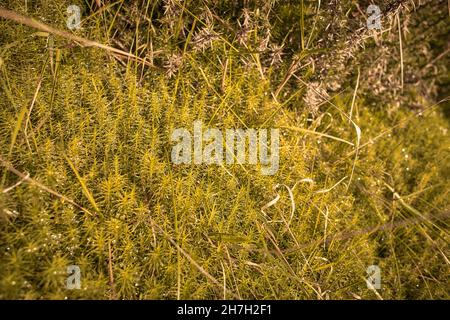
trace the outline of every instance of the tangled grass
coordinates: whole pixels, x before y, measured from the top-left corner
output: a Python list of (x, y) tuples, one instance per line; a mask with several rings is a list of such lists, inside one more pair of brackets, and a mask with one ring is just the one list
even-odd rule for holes
[[(1, 6), (25, 16), (30, 16), (58, 30), (65, 30), (67, 5), (76, 4), (83, 8), (82, 28), (73, 34), (109, 47), (82, 47), (73, 39), (13, 22), (9, 19), (0, 19), (0, 228), (0, 299), (12, 299), (382, 299), (449, 299), (449, 198), (450, 182), (448, 97), (448, 14), (445, 1), (393, 1), (381, 4), (386, 15), (382, 33), (364, 31), (366, 3), (351, 1), (320, 3), (313, 1), (208, 1), (144, 0), (132, 3), (97, 1), (61, 3), (2, 0)], [(217, 128), (280, 128), (280, 168), (274, 176), (263, 176), (256, 165), (174, 165), (170, 159), (170, 133), (178, 127), (190, 128), (197, 119)], [(68, 265), (80, 266), (82, 290), (68, 290), (64, 284)], [(368, 289), (365, 281), (368, 265), (380, 266), (383, 286), (377, 291)], [(428, 36), (418, 41), (416, 33), (425, 24)]]

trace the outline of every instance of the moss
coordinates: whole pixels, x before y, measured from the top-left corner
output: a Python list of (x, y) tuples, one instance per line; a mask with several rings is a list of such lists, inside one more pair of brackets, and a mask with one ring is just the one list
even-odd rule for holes
[[(448, 298), (448, 256), (449, 124), (432, 96), (419, 91), (413, 100), (424, 102), (419, 112), (406, 103), (399, 106), (395, 97), (375, 98), (362, 77), (352, 118), (362, 130), (358, 149), (356, 130), (347, 117), (353, 98), (355, 69), (341, 77), (353, 86), (332, 94), (313, 116), (304, 97), (307, 87), (292, 76), (277, 98), (273, 98), (294, 59), (301, 57), (302, 65), (296, 72), (297, 78), (320, 79), (319, 70), (307, 63), (320, 51), (332, 56), (343, 43), (323, 45), (322, 19), (330, 13), (327, 6), (316, 15), (312, 1), (305, 1), (304, 34), (313, 34), (310, 47), (302, 51), (287, 22), (302, 17), (288, 9), (299, 3), (266, 5), (254, 19), (247, 48), (227, 29), (243, 11), (228, 1), (209, 7), (226, 21), (211, 23), (221, 34), (205, 51), (195, 49), (189, 39), (190, 29), (195, 33), (208, 19), (188, 0), (185, 13), (172, 20), (185, 26), (177, 29), (163, 20), (164, 3), (151, 1), (107, 8), (101, 15), (93, 8), (83, 7), (83, 13), (89, 17), (77, 33), (100, 42), (122, 43), (134, 52), (144, 44), (143, 56), (150, 55), (150, 42), (160, 68), (171, 52), (182, 52), (184, 62), (171, 78), (164, 70), (155, 70), (96, 49), (73, 46), (64, 38), (36, 35), (34, 30), (2, 19), (0, 41), (0, 157), (49, 189), (27, 181), (0, 195), (0, 298), (63, 299), (128, 299), (223, 298), (222, 282), (226, 282), (227, 297), (267, 299), (378, 298), (365, 284), (367, 266), (377, 264), (382, 269), (381, 297), (400, 299)], [(181, 127), (191, 128), (197, 118), (215, 128), (281, 128), (280, 169), (274, 176), (262, 176), (257, 165), (215, 166), (174, 165), (170, 160), (172, 130)], [(7, 7), (43, 20), (64, 29), (65, 5), (55, 6), (44, 1), (25, 8), (11, 0)], [(270, 65), (260, 53), (252, 53), (273, 23), (274, 44), (285, 38), (286, 53), (280, 66)], [(81, 290), (65, 289), (66, 267), (77, 264), (81, 270)], [(1, 191), (15, 184), (20, 178), (3, 164), (0, 168)], [(352, 3), (343, 3), (334, 28), (342, 30), (346, 12), (356, 10)], [(363, 59), (377, 50), (375, 46), (354, 59)], [(156, 21), (139, 20), (133, 9)], [(424, 65), (411, 59), (411, 70), (418, 70)], [(42, 80), (31, 113), (30, 106), (40, 80)], [(339, 67), (331, 65), (329, 75), (339, 74)], [(262, 211), (279, 193), (280, 201)], [(292, 221), (288, 224), (276, 222), (289, 219), (295, 202)], [(371, 68), (361, 65), (361, 76)], [(324, 138), (320, 133), (341, 139)], [(385, 43), (390, 49), (399, 44)]]

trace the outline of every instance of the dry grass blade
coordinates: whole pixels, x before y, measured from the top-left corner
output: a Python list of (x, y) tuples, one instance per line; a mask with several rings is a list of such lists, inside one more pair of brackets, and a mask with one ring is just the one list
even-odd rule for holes
[(39, 91), (41, 87), (42, 81), (42, 77), (41, 77), (38, 82), (38, 84), (33, 97), (30, 107), (28, 111), (27, 118), (25, 122), (25, 127), (24, 131), (25, 135), (25, 139), (27, 143), (29, 150), (31, 150), (31, 147), (28, 138), (28, 127), (31, 122), (30, 118), (36, 101)]
[(335, 136), (330, 135), (323, 133), (310, 130), (304, 128), (289, 126), (283, 126), (281, 128), (290, 130), (300, 132), (317, 135), (319, 136), (328, 138), (345, 143), (349, 145), (354, 146), (354, 144), (353, 143)]
[(370, 235), (378, 232), (385, 231), (391, 231), (402, 228), (410, 227), (417, 224), (431, 221), (432, 220), (442, 221), (450, 217), (450, 211), (446, 211), (426, 218), (422, 217), (418, 217), (405, 219), (392, 223), (393, 222), (388, 222), (378, 226), (374, 226), (362, 229), (356, 230), (344, 231), (336, 233), (337, 234), (327, 236), (327, 238), (318, 240), (314, 242), (307, 244), (301, 245), (297, 247), (286, 249), (283, 253), (288, 254), (293, 253), (299, 250), (302, 250), (314, 247), (324, 241), (328, 244), (333, 241), (341, 241), (350, 240), (354, 238), (359, 236)]
[(116, 300), (117, 298), (115, 288), (114, 276), (113, 271), (112, 260), (112, 256), (111, 243), (109, 240), (108, 245), (108, 269), (110, 281), (111, 292), (111, 296), (113, 300)]
[(28, 172), (25, 176), (26, 177), (21, 178), (20, 180), (10, 187), (6, 188), (1, 192), (5, 194), (9, 192), (20, 185), (26, 180), (28, 179), (30, 175), (29, 174)]
[(100, 43), (92, 40), (87, 39), (77, 36), (65, 31), (60, 30), (50, 26), (26, 16), (21, 15), (16, 12), (0, 7), (0, 17), (9, 20), (46, 32), (68, 39), (81, 45), (87, 47), (96, 47), (107, 51), (120, 56), (124, 56), (150, 67), (156, 67), (144, 59), (125, 51), (106, 45)]
[(9, 171), (11, 172), (25, 181), (29, 182), (30, 184), (34, 185), (40, 189), (45, 191), (67, 202), (80, 209), (84, 212), (89, 214), (90, 215), (95, 215), (91, 212), (67, 197), (51, 189), (37, 181), (29, 177), (29, 174), (25, 174), (19, 171), (1, 157), (0, 158), (0, 165), (4, 167)]
[(79, 174), (77, 170), (74, 165), (66, 155), (66, 160), (73, 171), (82, 188), (83, 192), (91, 204), (98, 213), (99, 209), (95, 201), (95, 200), (81, 176)]
[(298, 58), (293, 61), (281, 83), (278, 87), (274, 95), (276, 99), (279, 95), (281, 91), (293, 75), (296, 72), (300, 62), (300, 59)]
[(172, 237), (168, 234), (155, 222), (150, 218), (151, 223), (155, 226), (158, 230), (176, 249), (186, 258), (207, 278), (221, 289), (222, 289), (234, 298), (239, 300), (239, 296), (232, 292), (228, 289), (224, 288), (223, 284), (209, 273), (190, 256), (185, 250), (180, 247)]

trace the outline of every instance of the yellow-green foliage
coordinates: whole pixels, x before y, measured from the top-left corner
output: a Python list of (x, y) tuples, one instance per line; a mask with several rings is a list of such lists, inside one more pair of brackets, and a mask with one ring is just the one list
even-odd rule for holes
[[(301, 83), (289, 83), (276, 100), (273, 95), (292, 61), (284, 61), (281, 69), (268, 68), (263, 78), (257, 63), (243, 64), (241, 54), (257, 62), (256, 55), (234, 51), (232, 45), (220, 37), (205, 52), (184, 47), (183, 68), (170, 78), (165, 73), (125, 59), (120, 63), (106, 51), (90, 48), (70, 47), (67, 40), (40, 34), (30, 28), (0, 19), (0, 157), (21, 172), (81, 206), (84, 210), (28, 181), (0, 195), (0, 298), (56, 299), (115, 298), (134, 299), (219, 298), (228, 297), (268, 299), (378, 298), (366, 285), (366, 267), (379, 264), (382, 272), (382, 289), (377, 292), (382, 298), (449, 298), (448, 221), (450, 176), (448, 121), (433, 101), (425, 101), (420, 113), (387, 100), (371, 107), (358, 93), (352, 119), (361, 130), (360, 144), (355, 126), (348, 118), (354, 92), (354, 85), (337, 93), (321, 106), (318, 114), (311, 113), (303, 99), (307, 90)], [(172, 130), (181, 127), (190, 129), (197, 118), (216, 128), (280, 128), (280, 169), (274, 176), (262, 176), (257, 165), (173, 165), (170, 159)], [(113, 7), (109, 15), (93, 14), (79, 33), (103, 43), (117, 7)], [(37, 14), (36, 9), (9, 4), (9, 8), (38, 17), (51, 17), (50, 24), (64, 29), (64, 4), (51, 6)], [(81, 267), (81, 290), (67, 290), (64, 283), (68, 264)], [(20, 178), (2, 165), (0, 191), (14, 185)], [(304, 51), (301, 73), (307, 77), (313, 72)], [(172, 43), (161, 35), (154, 43)], [(279, 194), (281, 200), (261, 210)]]

